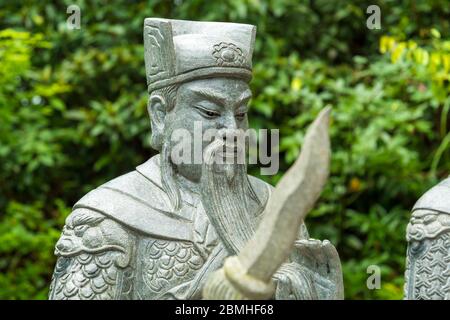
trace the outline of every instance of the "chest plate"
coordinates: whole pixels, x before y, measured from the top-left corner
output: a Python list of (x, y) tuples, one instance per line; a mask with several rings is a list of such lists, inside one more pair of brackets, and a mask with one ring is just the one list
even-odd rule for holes
[(138, 278), (136, 280), (136, 294), (138, 299), (165, 299), (164, 295), (168, 294), (172, 290), (178, 291), (176, 288), (192, 281), (204, 265), (210, 253), (191, 242), (163, 240), (148, 239), (141, 239), (138, 245), (136, 265)]
[(450, 233), (446, 232), (433, 239), (424, 239), (409, 246), (408, 251), (405, 292), (405, 298), (412, 300), (450, 300)]

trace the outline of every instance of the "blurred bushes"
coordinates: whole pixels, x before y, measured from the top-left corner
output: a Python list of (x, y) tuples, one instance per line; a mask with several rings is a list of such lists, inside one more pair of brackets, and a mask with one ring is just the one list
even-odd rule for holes
[[(346, 298), (401, 298), (406, 245), (404, 235), (410, 208), (423, 192), (448, 174), (450, 166), (448, 110), (450, 106), (449, 91), (449, 8), (446, 0), (360, 1), (239, 0), (225, 1), (184, 0), (170, 1), (18, 1), (0, 5), (0, 153), (0, 299), (45, 298), (54, 264), (53, 247), (72, 204), (92, 188), (132, 169), (155, 153), (149, 147), (149, 122), (146, 112), (146, 90), (142, 40), (142, 24), (145, 17), (154, 16), (184, 19), (244, 22), (258, 25), (252, 86), (255, 97), (251, 104), (251, 126), (255, 128), (280, 128), (281, 173), (274, 177), (263, 177), (274, 184), (296, 157), (301, 147), (305, 128), (324, 106), (333, 106), (333, 121), (331, 127), (333, 154), (330, 180), (318, 206), (310, 215), (307, 222), (313, 237), (331, 239), (337, 246), (343, 262)], [(378, 3), (382, 14), (382, 30), (366, 29), (366, 7)], [(368, 291), (366, 267), (373, 264), (380, 266), (382, 273), (382, 289)], [(81, 30), (68, 30), (66, 9), (72, 3), (81, 7)]]

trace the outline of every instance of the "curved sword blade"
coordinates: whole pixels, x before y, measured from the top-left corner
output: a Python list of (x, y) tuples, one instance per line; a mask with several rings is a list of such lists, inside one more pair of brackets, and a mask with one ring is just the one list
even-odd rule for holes
[(237, 256), (246, 274), (265, 282), (270, 281), (272, 276), (280, 266), (288, 257), (298, 234), (299, 226), (318, 199), (328, 177), (330, 160), (330, 143), (328, 131), (330, 108), (325, 108), (307, 130), (300, 156), (278, 183), (267, 204), (265, 214), (253, 236)]

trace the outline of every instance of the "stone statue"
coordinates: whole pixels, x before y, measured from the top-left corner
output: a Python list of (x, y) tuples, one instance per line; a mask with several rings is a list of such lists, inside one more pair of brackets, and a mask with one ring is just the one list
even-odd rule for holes
[[(218, 135), (200, 144), (205, 159), (235, 157), (243, 148), (227, 138), (227, 133), (248, 129), (247, 107), (250, 97), (251, 63), (256, 27), (244, 24), (188, 21), (149, 18), (144, 21), (145, 60), (149, 98), (148, 106), (152, 131), (151, 144), (159, 153), (131, 172), (110, 181), (90, 192), (75, 204), (55, 249), (57, 260), (50, 288), (49, 299), (195, 299), (208, 298), (343, 299), (342, 273), (338, 254), (331, 242), (310, 239), (303, 221), (319, 195), (328, 174), (329, 146), (327, 127), (329, 110), (324, 110), (309, 130), (300, 157), (275, 189), (261, 180), (247, 175), (246, 164), (211, 161), (179, 163), (173, 159), (174, 142), (171, 135), (181, 129), (192, 134), (197, 121), (202, 123), (202, 133), (209, 129), (218, 130)], [(234, 152), (223, 152), (223, 147), (231, 148)]]
[(408, 300), (450, 300), (450, 177), (443, 181), (426, 192), (417, 202), (413, 207), (411, 219), (407, 227), (407, 233), (406, 238), (408, 243), (405, 278), (404, 298)]

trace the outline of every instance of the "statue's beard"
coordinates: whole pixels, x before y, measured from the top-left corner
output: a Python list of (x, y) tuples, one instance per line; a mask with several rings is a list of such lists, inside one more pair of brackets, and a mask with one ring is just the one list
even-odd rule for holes
[[(255, 204), (262, 206), (256, 195), (248, 179), (245, 164), (238, 164), (235, 158), (233, 163), (228, 163), (225, 159), (222, 164), (210, 160), (216, 159), (223, 148), (223, 141), (216, 139), (204, 149), (200, 189), (202, 204), (211, 223), (225, 247), (230, 254), (237, 254), (252, 236), (256, 227), (256, 216), (263, 208), (253, 208), (248, 204), (251, 198)], [(161, 154), (161, 170), (162, 184), (171, 202), (173, 211), (177, 213), (181, 208), (181, 198), (179, 188), (175, 178), (176, 171), (170, 157), (170, 142), (168, 138), (163, 143)]]
[(250, 197), (259, 202), (249, 182), (245, 164), (237, 164), (235, 158), (233, 163), (227, 163), (224, 159), (223, 163), (217, 163), (213, 161), (221, 156), (223, 145), (222, 140), (215, 140), (204, 150), (204, 160), (202, 169), (201, 188), (200, 186), (202, 202), (207, 214), (219, 237), (227, 250), (232, 254), (237, 254), (253, 235), (256, 225), (255, 208), (251, 209), (249, 204)]

